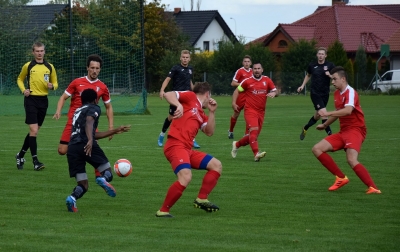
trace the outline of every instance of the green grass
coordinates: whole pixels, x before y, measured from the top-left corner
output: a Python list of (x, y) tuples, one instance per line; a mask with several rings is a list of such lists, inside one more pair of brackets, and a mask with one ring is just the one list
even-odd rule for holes
[[(230, 157), (231, 141), (226, 137), (231, 113), (230, 97), (215, 97), (219, 103), (217, 114), (217, 128), (213, 137), (207, 137), (201, 132), (196, 139), (202, 150), (220, 159), (223, 165), (223, 172), (218, 184), (209, 198), (220, 207), (220, 211), (210, 214), (193, 207), (192, 203), (197, 194), (204, 172), (194, 170), (192, 182), (170, 212), (176, 217), (171, 219), (155, 218), (155, 212), (161, 207), (166, 191), (175, 178), (161, 148), (157, 146), (156, 141), (168, 109), (167, 103), (155, 96), (147, 98), (151, 115), (115, 116), (115, 125), (132, 124), (131, 132), (115, 136), (112, 141), (101, 140), (100, 144), (112, 163), (119, 158), (128, 158), (134, 166), (134, 172), (127, 178), (114, 177), (113, 184), (117, 191), (117, 198), (109, 198), (101, 188), (94, 183), (94, 174), (88, 165), (88, 172), (90, 183), (89, 191), (78, 202), (79, 213), (66, 212), (65, 199), (73, 189), (75, 181), (69, 178), (66, 157), (57, 155), (58, 142), (66, 120), (65, 116), (57, 122), (48, 116), (38, 136), (39, 158), (47, 167), (41, 172), (33, 171), (30, 154), (26, 154), (27, 162), (23, 171), (16, 170), (14, 155), (19, 151), (27, 130), (23, 116), (0, 116), (0, 163), (2, 178), (0, 204), (0, 251), (217, 251), (398, 251), (400, 244), (400, 144), (400, 96), (360, 96), (369, 131), (358, 160), (366, 166), (376, 183), (382, 191), (382, 195), (365, 195), (365, 186), (356, 176), (347, 164), (344, 151), (331, 154), (350, 179), (350, 183), (336, 192), (330, 192), (326, 189), (334, 182), (334, 178), (315, 158), (311, 152), (312, 146), (325, 136), (325, 132), (310, 129), (304, 141), (299, 140), (300, 129), (312, 115), (313, 109), (309, 97), (299, 96), (282, 96), (269, 100), (263, 130), (259, 138), (260, 149), (267, 151), (267, 156), (258, 163), (254, 163), (251, 149), (247, 147), (240, 149), (236, 160)], [(241, 115), (235, 131), (236, 140), (244, 131), (244, 121)], [(104, 112), (99, 127), (103, 131), (107, 126), (107, 120)], [(48, 112), (52, 114), (56, 104), (52, 101)], [(338, 131), (338, 124), (334, 123), (333, 130)], [(328, 109), (332, 109), (332, 97)]]

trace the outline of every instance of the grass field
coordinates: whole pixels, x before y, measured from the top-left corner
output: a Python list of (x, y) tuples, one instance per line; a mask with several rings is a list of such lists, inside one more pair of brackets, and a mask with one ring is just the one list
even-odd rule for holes
[[(78, 202), (79, 213), (66, 212), (65, 199), (72, 191), (76, 181), (69, 178), (66, 157), (57, 155), (58, 142), (66, 120), (65, 116), (59, 121), (52, 120), (50, 114), (39, 133), (38, 142), (38, 152), (40, 160), (47, 165), (45, 170), (36, 173), (32, 167), (30, 153), (26, 155), (27, 162), (23, 171), (16, 170), (14, 155), (19, 151), (27, 130), (23, 116), (0, 116), (0, 164), (2, 177), (0, 203), (0, 251), (233, 251), (400, 251), (400, 96), (361, 96), (361, 101), (366, 118), (368, 131), (359, 159), (367, 168), (378, 186), (382, 191), (382, 195), (366, 195), (364, 185), (346, 163), (344, 151), (331, 154), (350, 180), (349, 184), (334, 193), (326, 189), (334, 182), (334, 178), (315, 158), (311, 152), (312, 146), (325, 136), (325, 132), (310, 129), (304, 141), (299, 140), (300, 130), (314, 112), (309, 97), (299, 96), (282, 96), (269, 100), (265, 122), (259, 141), (260, 149), (267, 152), (267, 156), (258, 163), (254, 163), (251, 149), (247, 147), (240, 149), (236, 159), (230, 158), (231, 142), (226, 136), (231, 112), (230, 97), (215, 97), (219, 104), (217, 112), (217, 128), (213, 137), (207, 137), (201, 132), (196, 139), (202, 150), (222, 160), (223, 172), (218, 184), (209, 199), (220, 207), (220, 211), (210, 214), (193, 207), (192, 203), (197, 194), (204, 172), (194, 170), (192, 182), (170, 212), (176, 217), (171, 219), (156, 218), (155, 213), (160, 207), (168, 187), (176, 179), (161, 149), (157, 146), (156, 141), (168, 109), (167, 103), (155, 97), (148, 97), (148, 105), (151, 115), (115, 116), (115, 125), (132, 124), (131, 131), (122, 135), (116, 135), (112, 141), (105, 139), (99, 142), (112, 163), (119, 158), (127, 158), (133, 163), (134, 171), (128, 178), (114, 177), (113, 184), (117, 191), (117, 198), (111, 198), (95, 183), (93, 170), (88, 166), (90, 185), (89, 191)], [(244, 123), (242, 115), (235, 129), (236, 140), (244, 131)], [(103, 131), (107, 126), (107, 120), (104, 112), (99, 127)], [(53, 114), (56, 104), (51, 102), (49, 112)], [(338, 121), (333, 127), (334, 132), (338, 130)], [(329, 109), (333, 109), (331, 97)]]

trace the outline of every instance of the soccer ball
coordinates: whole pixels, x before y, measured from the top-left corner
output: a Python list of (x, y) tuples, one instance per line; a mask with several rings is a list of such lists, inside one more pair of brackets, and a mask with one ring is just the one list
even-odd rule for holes
[(116, 161), (114, 165), (114, 172), (120, 177), (126, 177), (130, 175), (132, 171), (132, 166), (129, 160), (125, 159), (120, 159)]

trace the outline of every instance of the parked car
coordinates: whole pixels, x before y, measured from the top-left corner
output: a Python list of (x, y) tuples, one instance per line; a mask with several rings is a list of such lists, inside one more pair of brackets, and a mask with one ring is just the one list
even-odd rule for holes
[(391, 70), (386, 72), (376, 81), (373, 84), (374, 89), (383, 92), (388, 92), (389, 89), (394, 88), (400, 88), (400, 69), (396, 70)]

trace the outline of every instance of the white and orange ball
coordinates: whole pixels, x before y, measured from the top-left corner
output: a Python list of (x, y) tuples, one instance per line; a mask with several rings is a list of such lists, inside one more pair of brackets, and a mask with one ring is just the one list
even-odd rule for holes
[(116, 161), (114, 165), (114, 172), (120, 177), (126, 177), (130, 175), (132, 171), (132, 165), (130, 161), (126, 159), (120, 159)]

